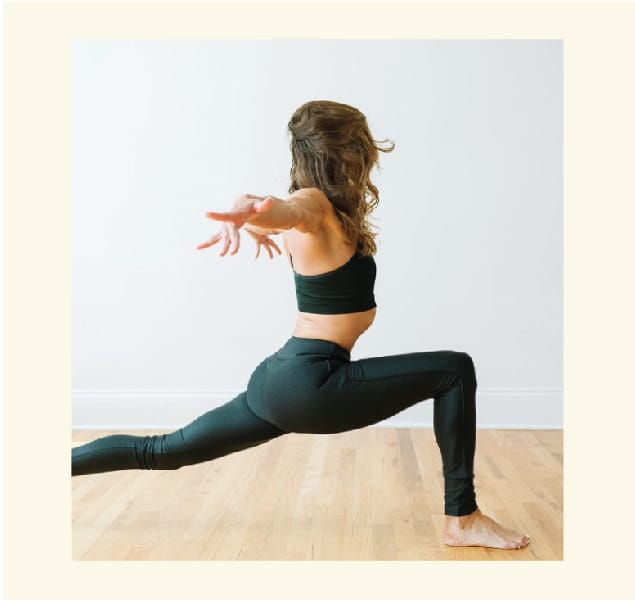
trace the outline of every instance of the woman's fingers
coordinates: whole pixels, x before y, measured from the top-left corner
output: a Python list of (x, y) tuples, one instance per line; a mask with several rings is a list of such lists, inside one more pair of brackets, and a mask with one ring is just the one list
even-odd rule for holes
[(266, 236), (256, 236), (252, 234), (252, 236), (256, 242), (257, 247), (257, 251), (255, 259), (259, 258), (261, 246), (262, 248), (263, 246), (269, 255), (270, 259), (274, 258), (271, 248), (272, 247), (277, 251), (279, 255), (282, 253), (280, 249), (275, 242)]
[[(216, 234), (208, 241), (197, 246), (197, 250), (207, 248), (223, 240), (223, 247), (219, 256), (224, 256), (228, 253), (234, 255), (240, 250), (240, 235), (237, 229), (228, 227), (224, 232)], [(260, 255), (261, 247), (264, 247), (272, 260), (274, 258), (272, 248), (280, 255), (282, 254), (280, 247), (272, 240), (267, 237), (261, 236), (252, 236), (256, 242), (257, 253), (254, 259), (258, 259)]]
[(222, 212), (208, 211), (206, 213), (206, 217), (216, 220), (223, 221), (231, 221), (236, 219), (236, 217), (242, 214), (236, 211)]
[(237, 227), (241, 227), (246, 221), (245, 215), (238, 215), (234, 213), (209, 213), (208, 215), (211, 219), (225, 223), (230, 223)]
[(202, 249), (207, 248), (215, 244), (221, 239), (222, 235), (222, 234), (218, 233), (213, 236), (210, 240), (197, 246), (197, 249)]
[(279, 255), (283, 254), (281, 250), (274, 240), (269, 239), (270, 244), (275, 248)]
[(232, 249), (230, 253), (231, 255), (235, 255), (238, 251), (240, 246), (240, 238), (238, 230), (234, 227), (230, 226), (228, 227), (229, 233), (229, 237), (231, 244)]
[(235, 255), (239, 251), (240, 245), (240, 236), (238, 228), (231, 224), (223, 224), (219, 232), (218, 232), (208, 241), (197, 246), (197, 249), (207, 248), (221, 241), (224, 243), (219, 256), (225, 256), (229, 251), (231, 255)]
[(221, 212), (216, 212), (212, 211), (206, 212), (206, 217), (215, 220), (225, 222), (230, 222), (236, 224), (236, 226), (241, 226), (246, 220), (252, 211), (246, 210), (248, 211), (243, 210), (239, 211)]
[(223, 249), (220, 254), (221, 257), (225, 256), (227, 253), (229, 249), (231, 242), (229, 237), (225, 237), (224, 240), (224, 245)]

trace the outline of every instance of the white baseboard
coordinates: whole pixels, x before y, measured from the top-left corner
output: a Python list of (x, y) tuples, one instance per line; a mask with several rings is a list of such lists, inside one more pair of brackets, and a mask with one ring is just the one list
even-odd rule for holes
[[(242, 390), (136, 390), (72, 390), (72, 428), (78, 430), (100, 429), (112, 430), (176, 429), (185, 425), (200, 415), (221, 405), (235, 397)], [(479, 390), (477, 392), (477, 427), (481, 429), (563, 429), (563, 396), (561, 388)], [(421, 402), (394, 416), (373, 426), (382, 427), (432, 428), (433, 400), (429, 399)]]

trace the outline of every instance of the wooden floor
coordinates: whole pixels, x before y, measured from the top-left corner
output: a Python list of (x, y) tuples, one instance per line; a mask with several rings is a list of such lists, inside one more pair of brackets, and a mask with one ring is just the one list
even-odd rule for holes
[[(443, 490), (440, 458), (432, 430), (368, 428), (332, 435), (288, 434), (257, 447), (212, 461), (172, 471), (121, 471), (72, 478), (73, 559), (80, 560), (562, 560), (562, 431), (510, 430), (478, 430), (475, 466), (477, 500), (482, 511), (507, 526), (531, 534), (532, 542), (526, 549), (509, 551), (480, 548), (451, 548), (440, 542), (443, 523)], [(73, 446), (113, 432), (73, 432)]]

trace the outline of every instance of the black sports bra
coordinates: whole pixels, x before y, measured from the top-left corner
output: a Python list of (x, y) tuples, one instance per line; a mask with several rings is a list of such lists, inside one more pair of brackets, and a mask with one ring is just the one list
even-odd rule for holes
[[(374, 297), (374, 286), (376, 275), (376, 266), (373, 256), (362, 256), (356, 252), (344, 265), (326, 273), (315, 275), (302, 275), (294, 271), (294, 276), (298, 311), (317, 314), (340, 314), (366, 311), (377, 306)], [(293, 269), (293, 261), (290, 254), (291, 265)]]

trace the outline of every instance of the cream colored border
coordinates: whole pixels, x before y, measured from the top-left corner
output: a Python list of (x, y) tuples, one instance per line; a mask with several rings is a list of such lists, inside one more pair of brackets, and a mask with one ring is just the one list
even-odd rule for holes
[[(633, 291), (633, 199), (634, 90), (632, 72), (635, 8), (632, 4), (310, 4), (185, 4), (9, 3), (5, 5), (5, 338), (5, 507), (5, 597), (10, 600), (59, 595), (64, 598), (131, 598), (246, 597), (341, 598), (351, 594), (384, 599), (399, 596), (473, 597), (554, 598), (581, 591), (611, 596), (618, 585), (629, 588), (631, 471), (602, 455), (629, 438), (634, 393), (626, 378), (633, 372), (634, 350), (626, 331), (634, 302)], [(565, 88), (565, 468), (565, 561), (550, 563), (306, 563), (89, 563), (70, 560), (70, 283), (71, 279), (70, 180), (70, 55), (72, 39), (172, 39), (217, 38), (552, 38), (564, 40)]]

